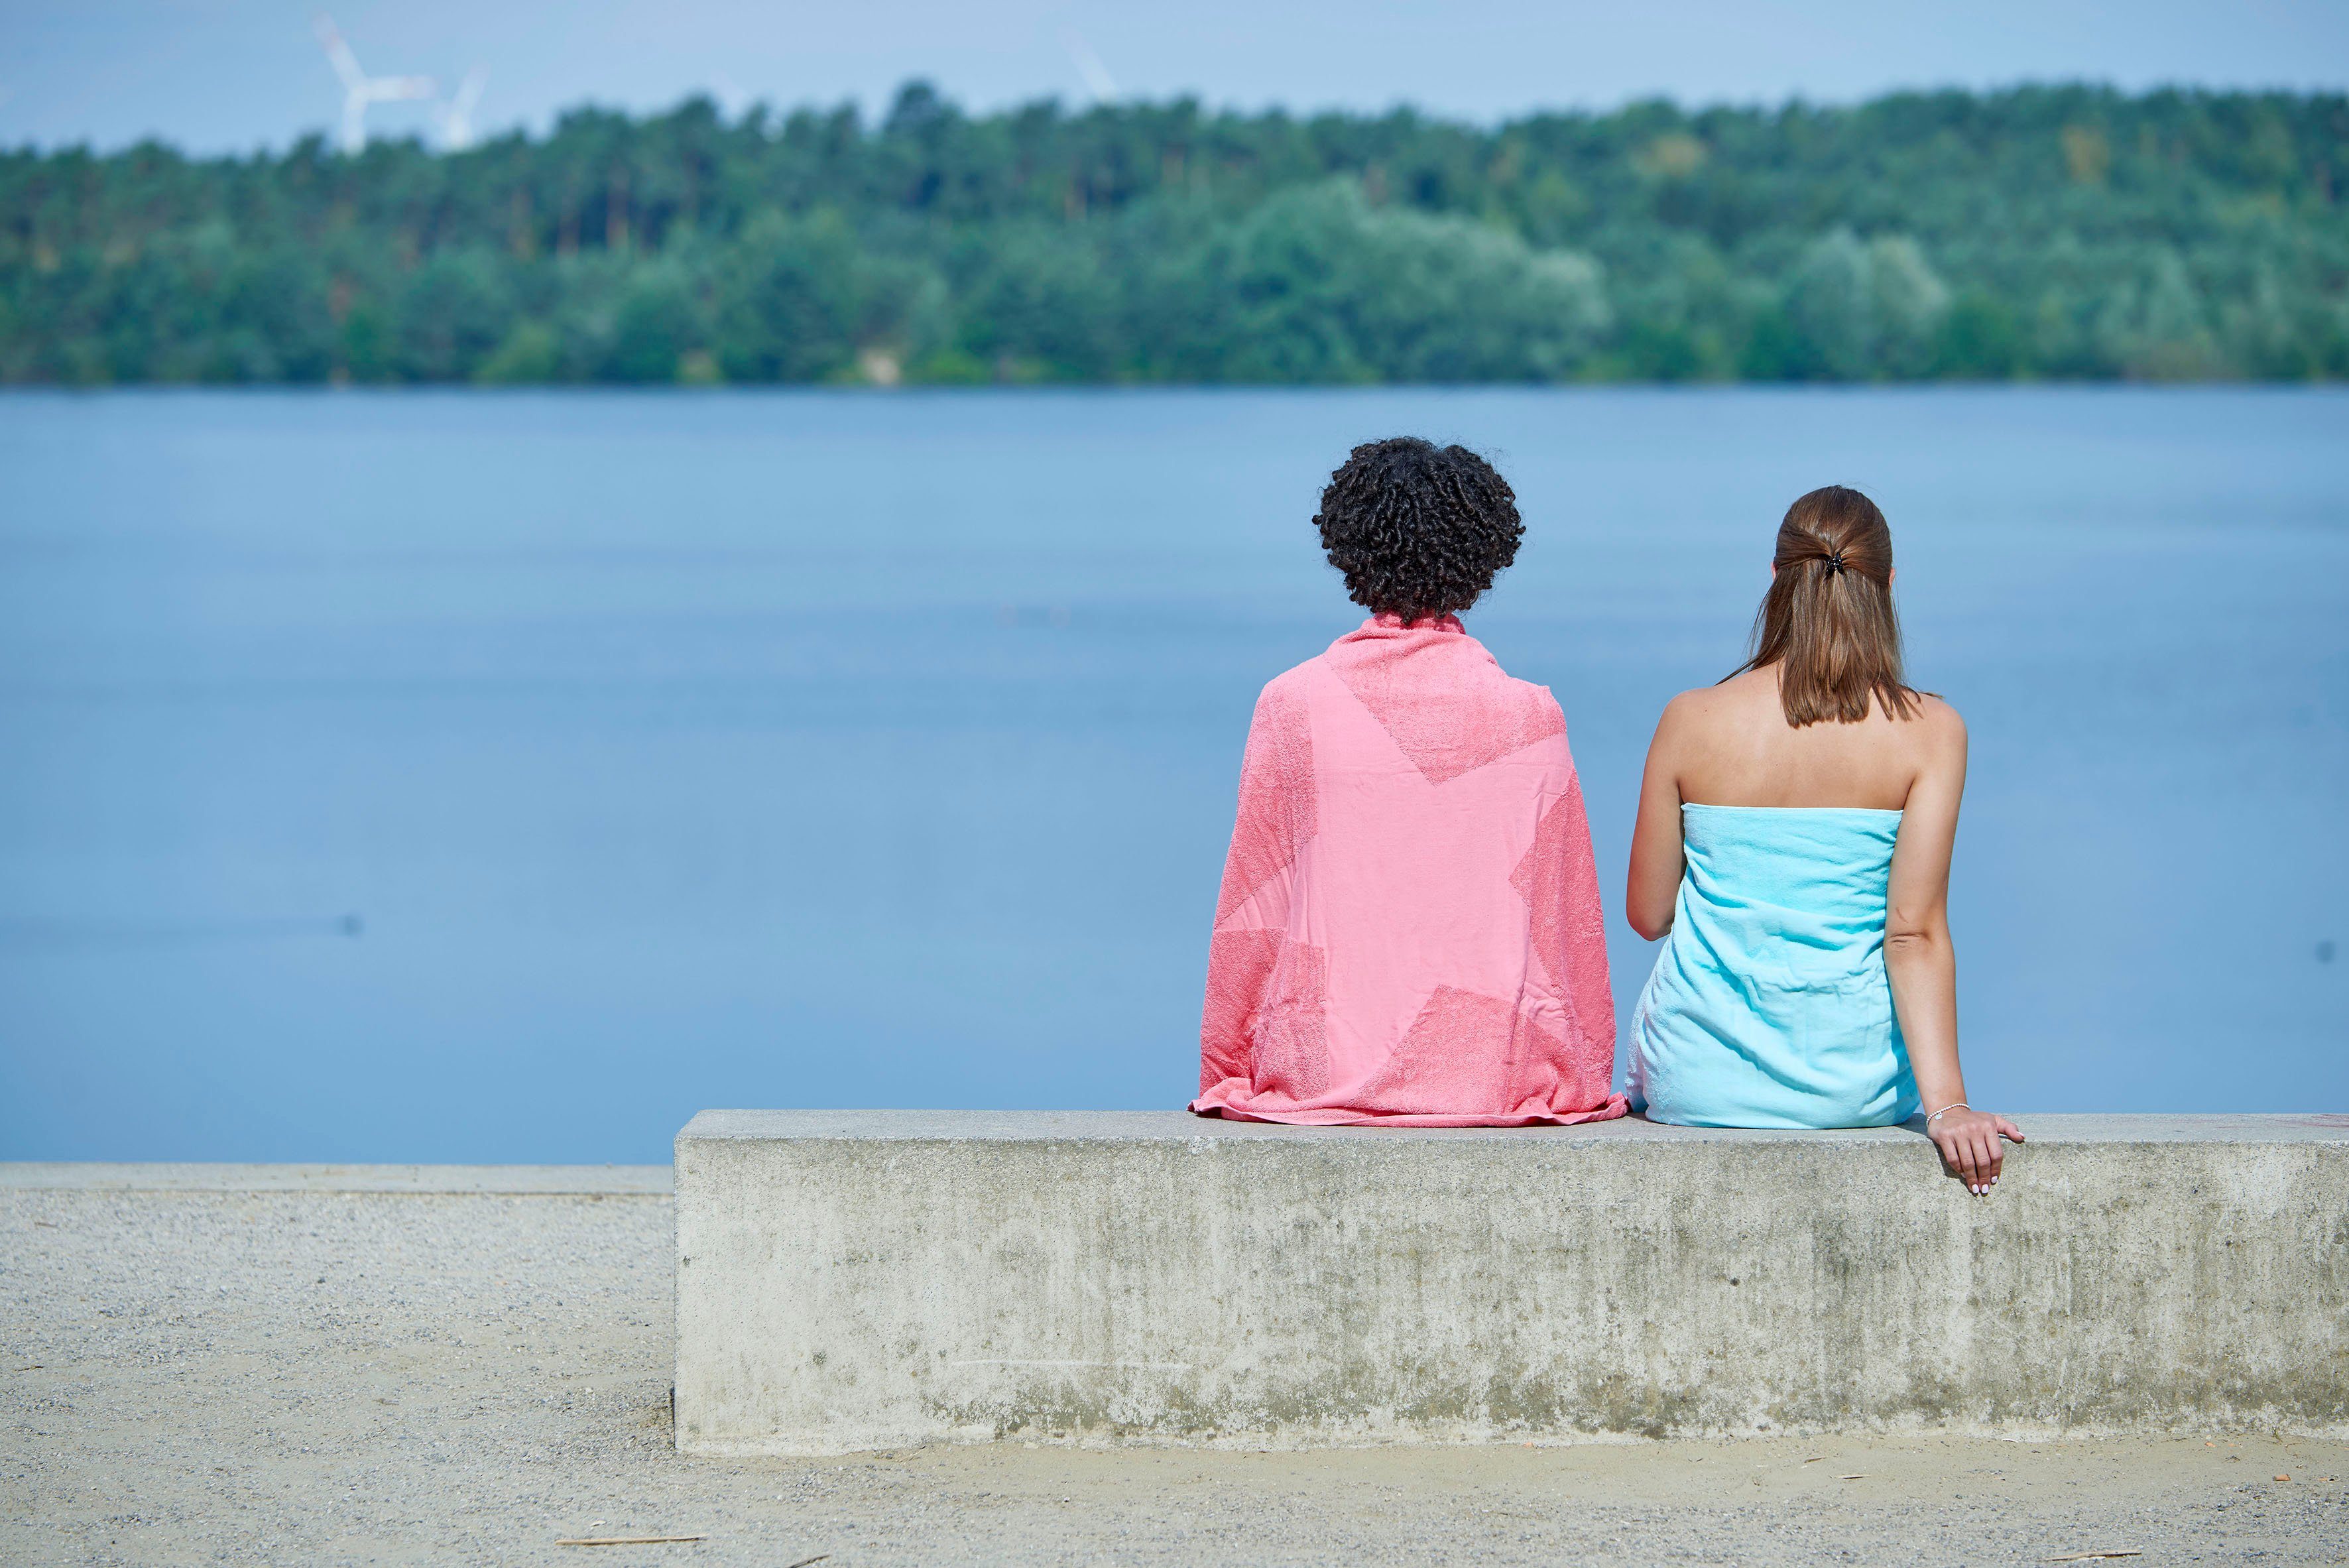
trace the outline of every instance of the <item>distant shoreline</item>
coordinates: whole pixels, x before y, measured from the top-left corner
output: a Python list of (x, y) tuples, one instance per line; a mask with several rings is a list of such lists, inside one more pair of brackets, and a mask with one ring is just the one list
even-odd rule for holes
[(445, 155), (403, 140), (341, 155), (316, 137), (255, 157), (191, 159), (163, 145), (0, 152), (0, 384), (1274, 385), (2337, 381), (2349, 376), (2349, 96), (2295, 92), (2123, 91), (2081, 85), (1893, 94), (1854, 106), (1682, 108), (1664, 101), (1474, 125), (1419, 116), (1210, 111), (1190, 99), (1067, 110), (1051, 101), (973, 117), (916, 81), (875, 124), (846, 107), (725, 116), (705, 98), (647, 117), (582, 108), (540, 139), (517, 133)]

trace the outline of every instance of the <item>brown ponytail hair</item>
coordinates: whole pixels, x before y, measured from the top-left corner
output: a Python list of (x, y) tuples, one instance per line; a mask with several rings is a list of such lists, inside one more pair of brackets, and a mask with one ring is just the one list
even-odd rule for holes
[(1920, 696), (1903, 679), (1901, 636), (1890, 590), (1893, 563), (1889, 530), (1882, 512), (1866, 495), (1844, 486), (1829, 486), (1803, 495), (1788, 509), (1777, 534), (1773, 580), (1755, 619), (1749, 658), (1733, 675), (1778, 664), (1781, 701), (1789, 726), (1800, 727), (1826, 719), (1847, 723), (1866, 720), (1879, 698), (1889, 716), (1906, 720), (1916, 713)]

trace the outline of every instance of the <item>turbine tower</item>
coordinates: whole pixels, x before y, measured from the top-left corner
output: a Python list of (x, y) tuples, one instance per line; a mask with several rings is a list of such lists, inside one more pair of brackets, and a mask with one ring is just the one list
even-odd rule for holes
[(434, 112), (440, 127), (442, 147), (445, 151), (462, 151), (471, 146), (474, 139), (471, 116), (486, 85), (488, 73), (485, 67), (476, 66), (467, 73), (454, 96), (445, 103), (436, 104)]
[(367, 77), (350, 49), (328, 16), (322, 13), (315, 20), (316, 36), (345, 89), (341, 133), (341, 147), (347, 155), (362, 151), (367, 139), (365, 114), (370, 103), (424, 99), (433, 97), (435, 84), (427, 77)]

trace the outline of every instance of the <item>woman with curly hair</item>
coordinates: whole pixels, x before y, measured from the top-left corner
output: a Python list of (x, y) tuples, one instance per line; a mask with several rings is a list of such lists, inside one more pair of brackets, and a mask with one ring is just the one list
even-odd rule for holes
[(1463, 448), (1401, 438), (1358, 446), (1327, 485), (1316, 521), (1328, 556), (1370, 618), (1323, 653), (1269, 682), (1257, 703), (1242, 767), (1238, 812), (1212, 934), (1196, 1112), (1268, 1121), (1445, 1126), (1566, 1123), (1622, 1116), (1626, 1102), (1610, 1091), (1615, 1035), (1599, 901), (1583, 799), (1559, 707), (1547, 689), (1510, 678), (1458, 621), (1512, 561), (1524, 531), (1510, 487), (1485, 460)]
[(1749, 660), (1719, 685), (1682, 694), (1665, 708), (1648, 758), (1629, 872), (1627, 914), (1640, 935), (1664, 944), (1639, 1005), (1630, 1077), (1633, 1099), (1655, 1120), (1706, 1126), (1812, 1129), (1895, 1125), (1919, 1113), (1951, 1171), (1981, 1196), (1998, 1181), (2004, 1140), (2022, 1140), (2014, 1122), (1969, 1107), (1958, 1057), (1954, 973), (1945, 900), (1966, 765), (1966, 727), (1950, 705), (1907, 684), (1893, 594), (1892, 540), (1881, 510), (1858, 490), (1832, 485), (1797, 498), (1782, 519)]

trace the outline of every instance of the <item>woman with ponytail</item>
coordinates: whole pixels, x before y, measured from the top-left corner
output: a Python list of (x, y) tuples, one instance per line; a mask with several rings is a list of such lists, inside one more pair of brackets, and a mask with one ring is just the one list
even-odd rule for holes
[(1906, 684), (1894, 600), (1891, 538), (1881, 511), (1857, 490), (1834, 485), (1800, 497), (1784, 517), (1748, 661), (1717, 686), (1682, 694), (1667, 706), (1647, 758), (1626, 902), (1631, 925), (1664, 945), (1638, 1006), (1630, 1079), (1631, 1103), (1658, 1121), (1720, 1127), (1821, 1128), (1893, 1125), (1920, 1114), (1947, 1166), (1978, 1195), (1989, 1193), (2001, 1170), (2002, 1139), (2022, 1141), (2014, 1123), (1969, 1107), (1960, 1068), (1946, 889), (1966, 765), (1966, 729), (1953, 708)]

